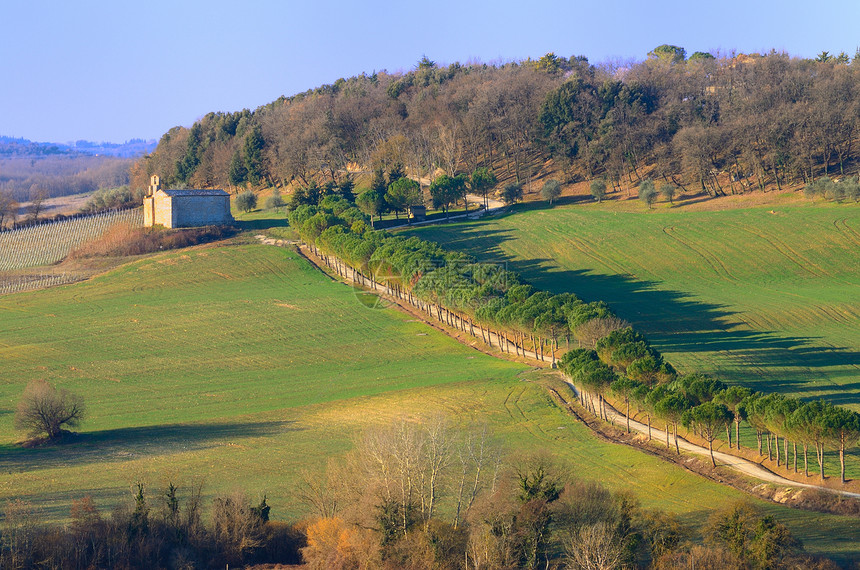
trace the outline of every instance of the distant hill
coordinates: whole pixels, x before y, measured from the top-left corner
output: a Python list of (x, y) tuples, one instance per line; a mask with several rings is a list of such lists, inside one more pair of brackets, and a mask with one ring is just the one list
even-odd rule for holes
[(54, 143), (34, 142), (27, 139), (4, 136), (0, 136), (0, 156), (15, 157), (29, 156), (72, 155), (109, 156), (128, 158), (138, 157), (151, 152), (156, 148), (157, 144), (155, 140), (132, 139), (123, 143), (95, 142), (80, 140), (70, 143)]

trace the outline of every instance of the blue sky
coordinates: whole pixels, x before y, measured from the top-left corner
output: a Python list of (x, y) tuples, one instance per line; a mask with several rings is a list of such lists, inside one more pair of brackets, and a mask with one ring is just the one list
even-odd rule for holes
[(809, 58), (823, 50), (853, 54), (860, 43), (860, 2), (849, 0), (822, 2), (734, 0), (721, 2), (608, 0), (587, 2), (546, 0), (477, 2), (450, 0), (415, 2), (324, 0), (162, 1), (131, 2), (126, 0), (3, 0), (0, 4), (0, 134), (61, 143), (78, 139), (119, 142), (132, 138), (157, 138), (174, 125), (189, 126), (208, 111), (234, 111), (257, 106), (344, 77), (376, 70), (400, 71), (411, 69), (423, 54), (440, 63), (479, 61), (490, 62), (537, 57), (551, 51), (563, 56), (584, 55), (594, 64), (611, 58), (641, 59), (658, 44), (669, 43), (685, 47), (688, 53), (713, 50), (748, 52), (774, 49)]

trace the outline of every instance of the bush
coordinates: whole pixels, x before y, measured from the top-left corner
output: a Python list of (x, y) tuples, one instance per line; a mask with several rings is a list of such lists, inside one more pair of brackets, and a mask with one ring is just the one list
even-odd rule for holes
[(521, 183), (511, 183), (504, 186), (502, 193), (502, 199), (508, 206), (515, 203), (523, 198), (523, 188)]
[(651, 209), (654, 202), (656, 201), (658, 193), (652, 180), (648, 179), (643, 179), (639, 186), (639, 199), (648, 205), (648, 208)]
[(559, 198), (561, 194), (561, 184), (558, 180), (552, 179), (548, 179), (544, 184), (541, 190), (541, 197), (552, 205), (553, 201)]
[(116, 224), (98, 238), (86, 243), (69, 253), (68, 259), (104, 257), (121, 257), (146, 254), (158, 251), (182, 248), (227, 238), (236, 234), (237, 229), (230, 226), (211, 226), (171, 230), (156, 228), (147, 228), (133, 227), (128, 224)]
[(600, 203), (607, 193), (607, 189), (605, 181), (602, 179), (594, 179), (590, 184), (590, 188), (591, 194), (596, 201)]
[(246, 213), (257, 207), (257, 197), (255, 193), (247, 189), (236, 197), (236, 204), (237, 208)]
[(280, 193), (275, 190), (271, 195), (266, 198), (265, 205), (265, 209), (275, 209), (283, 207), (285, 203)]

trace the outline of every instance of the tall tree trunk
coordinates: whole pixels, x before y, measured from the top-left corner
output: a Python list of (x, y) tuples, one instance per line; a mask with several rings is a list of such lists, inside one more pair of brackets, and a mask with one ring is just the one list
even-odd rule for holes
[(816, 453), (817, 459), (819, 466), (820, 478), (823, 482), (825, 479), (824, 466), (823, 455), (824, 451), (823, 448), (823, 444), (818, 444), (817, 442), (816, 447)]
[(708, 439), (710, 456), (712, 461), (712, 467), (716, 467), (715, 459), (713, 453), (713, 444), (712, 446), (713, 439), (709, 437)]
[(626, 430), (629, 435), (630, 432), (630, 410), (629, 399), (627, 399), (626, 402)]
[(730, 449), (732, 449), (732, 447), (731, 426), (727, 423), (726, 425), (726, 429), (727, 437)]
[(841, 483), (843, 484), (846, 482), (845, 477), (845, 437), (844, 433), (840, 433), (840, 447), (839, 452), (841, 472)]
[(774, 435), (775, 445), (774, 444), (777, 466), (778, 468), (780, 465), (780, 454), (779, 441), (779, 437), (778, 435)]

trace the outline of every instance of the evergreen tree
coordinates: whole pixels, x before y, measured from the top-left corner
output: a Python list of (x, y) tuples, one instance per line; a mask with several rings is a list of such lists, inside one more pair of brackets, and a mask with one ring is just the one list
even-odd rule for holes
[(229, 165), (228, 176), (230, 183), (235, 186), (244, 185), (247, 180), (247, 170), (245, 166), (245, 163), (238, 148), (234, 154)]
[(265, 175), (262, 158), (262, 151), (265, 144), (259, 125), (255, 125), (246, 137), (243, 148), (244, 154), (244, 163), (247, 173), (247, 180), (250, 184), (255, 185), (259, 184), (265, 177)]

